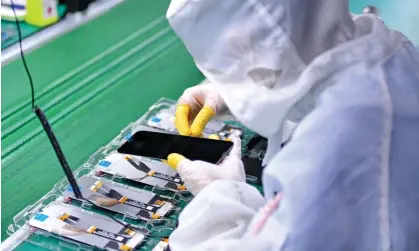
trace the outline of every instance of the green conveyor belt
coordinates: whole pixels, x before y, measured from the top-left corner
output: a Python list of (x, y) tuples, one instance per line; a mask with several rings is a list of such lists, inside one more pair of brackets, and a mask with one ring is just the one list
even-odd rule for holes
[[(162, 96), (175, 99), (181, 94), (184, 89), (201, 81), (203, 77), (196, 69), (192, 60), (165, 20), (164, 16), (170, 0), (128, 0), (108, 13), (27, 55), (27, 60), (35, 81), (37, 97), (37, 104), (44, 108), (72, 168), (75, 169), (100, 147), (107, 143), (118, 134), (121, 129), (144, 113), (149, 106)], [(32, 114), (29, 101), (30, 95), (29, 84), (20, 59), (2, 68), (2, 229), (2, 238), (6, 237), (5, 232), (13, 217), (27, 205), (36, 201), (51, 188), (63, 175), (46, 135), (42, 132), (40, 124)]]

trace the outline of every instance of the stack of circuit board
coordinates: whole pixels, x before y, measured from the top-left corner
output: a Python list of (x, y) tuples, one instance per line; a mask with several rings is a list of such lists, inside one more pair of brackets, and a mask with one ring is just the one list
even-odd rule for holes
[[(55, 185), (53, 189), (34, 205), (29, 206), (23, 211), (14, 217), (14, 223), (8, 228), (11, 234), (17, 231), (31, 231), (26, 241), (52, 250), (91, 250), (95, 249), (118, 250), (169, 250), (167, 238), (177, 225), (178, 215), (193, 197), (188, 191), (177, 173), (160, 160), (130, 155), (120, 154), (116, 150), (136, 132), (141, 130), (162, 132), (177, 133), (173, 123), (175, 111), (175, 102), (167, 99), (161, 99), (148, 110), (148, 112), (135, 122), (127, 126), (115, 139), (92, 155), (86, 163), (74, 173), (84, 199), (77, 199), (67, 181), (63, 180)], [(260, 189), (261, 160), (266, 150), (266, 140), (250, 131), (234, 120), (213, 120), (205, 130), (204, 135), (217, 134), (222, 138), (237, 136), (242, 138), (243, 156), (247, 177), (247, 181)]]

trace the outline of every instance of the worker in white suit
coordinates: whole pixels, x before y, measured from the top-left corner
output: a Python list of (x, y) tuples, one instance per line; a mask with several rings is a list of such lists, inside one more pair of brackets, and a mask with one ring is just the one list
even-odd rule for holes
[[(168, 162), (176, 167), (189, 190), (196, 196), (180, 215), (179, 226), (168, 239), (172, 251), (205, 250), (269, 250), (328, 251), (341, 250), (360, 251), (419, 250), (419, 64), (419, 54), (401, 33), (391, 30), (374, 14), (352, 15), (348, 10), (348, 1), (322, 0), (172, 0), (167, 13), (169, 23), (183, 42), (199, 68), (211, 84), (193, 87), (185, 91), (178, 104), (176, 115), (176, 126), (181, 134), (199, 136), (209, 119), (225, 106), (243, 124), (269, 140), (263, 175), (264, 195), (246, 183), (237, 139), (231, 155), (219, 166), (200, 161), (191, 161), (175, 153), (169, 156)], [(286, 120), (298, 123), (288, 144), (281, 150), (282, 133)]]

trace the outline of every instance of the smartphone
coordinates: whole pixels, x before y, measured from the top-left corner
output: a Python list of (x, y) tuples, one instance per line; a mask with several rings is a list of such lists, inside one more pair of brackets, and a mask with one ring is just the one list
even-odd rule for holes
[(138, 131), (125, 143), (118, 149), (119, 153), (162, 159), (167, 159), (167, 156), (172, 153), (177, 153), (182, 155), (191, 160), (199, 160), (211, 163), (216, 164), (227, 154), (234, 144), (228, 141), (216, 140), (204, 138), (200, 138), (163, 133), (146, 131)]

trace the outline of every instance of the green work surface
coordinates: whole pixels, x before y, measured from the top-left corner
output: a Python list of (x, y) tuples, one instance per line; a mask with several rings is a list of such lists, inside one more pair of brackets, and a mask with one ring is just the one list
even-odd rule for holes
[[(7, 39), (1, 43), (1, 49), (3, 50), (17, 43), (18, 41), (18, 31), (15, 22), (8, 21), (2, 20), (1, 23), (1, 28), (2, 32), (7, 32), (8, 34), (8, 39)], [(30, 25), (23, 21), (21, 23), (20, 21), (20, 26), (23, 38), (26, 38), (37, 33), (38, 32), (42, 30), (47, 27), (42, 27), (42, 28)], [(58, 9), (58, 14), (61, 19), (64, 15), (66, 11), (66, 6), (64, 5), (59, 5), (57, 9)]]
[[(203, 77), (196, 68), (192, 60), (165, 20), (164, 16), (170, 0), (128, 0), (106, 14), (39, 49), (26, 56), (35, 82), (37, 97), (37, 104), (44, 108), (72, 168), (76, 168), (88, 158), (92, 153), (115, 137), (121, 129), (144, 113), (148, 107), (162, 96), (175, 99), (188, 87), (202, 81)], [(32, 114), (29, 101), (30, 88), (20, 59), (2, 68), (2, 218), (2, 238), (6, 237), (5, 230), (12, 221), (12, 217), (27, 205), (36, 201), (51, 188), (63, 175), (55, 155), (39, 122)]]

